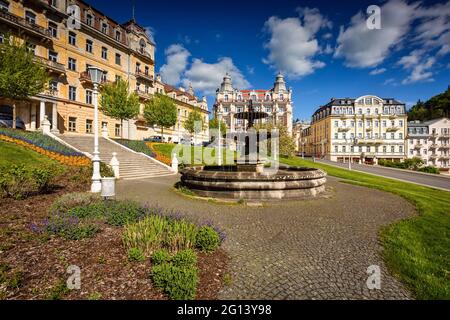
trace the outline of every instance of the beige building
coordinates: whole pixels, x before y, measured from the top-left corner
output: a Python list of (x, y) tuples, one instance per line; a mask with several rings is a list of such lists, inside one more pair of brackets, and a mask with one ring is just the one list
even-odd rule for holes
[[(37, 62), (44, 64), (52, 78), (48, 90), (26, 101), (18, 102), (17, 115), (25, 122), (27, 130), (37, 130), (46, 115), (50, 121), (54, 132), (64, 133), (68, 132), (86, 134), (92, 133), (94, 116), (93, 95), (93, 84), (87, 72), (88, 66), (95, 66), (104, 70), (104, 82), (113, 82), (119, 79), (128, 80), (131, 91), (135, 89), (141, 99), (141, 112), (145, 103), (155, 93), (159, 85), (155, 78), (155, 64), (154, 59), (155, 45), (148, 36), (145, 29), (132, 20), (121, 24), (106, 16), (82, 0), (32, 1), (22, 0), (0, 0), (0, 42), (5, 35), (10, 33), (14, 36), (27, 42), (28, 47), (34, 52)], [(141, 139), (157, 135), (157, 129), (148, 127), (142, 120), (142, 115), (134, 119), (124, 122), (123, 128), (120, 121), (108, 117), (99, 112), (99, 127), (107, 126), (110, 137), (123, 137), (131, 139)], [(181, 104), (191, 110), (199, 105), (199, 109), (204, 110), (204, 100), (200, 102)], [(11, 101), (0, 98), (0, 104), (4, 110), (11, 106)], [(68, 16), (67, 11), (69, 4), (79, 15)], [(181, 95), (177, 94), (174, 99), (184, 99)], [(189, 97), (190, 101), (197, 100)]]
[(310, 131), (311, 136), (309, 148), (314, 156), (340, 162), (351, 160), (356, 163), (376, 164), (379, 159), (402, 161), (406, 156), (407, 116), (405, 104), (391, 98), (380, 98), (376, 96), (369, 95), (354, 99), (349, 98), (333, 99), (326, 105), (318, 109), (313, 116)]
[(448, 170), (450, 167), (450, 120), (446, 118), (442, 118), (424, 122), (414, 121), (408, 123), (408, 134), (407, 138), (408, 148), (408, 158), (420, 157), (426, 165)]
[(308, 127), (309, 129), (311, 125), (309, 122), (305, 121), (298, 121), (293, 124), (293, 137), (295, 141), (295, 150), (298, 154), (302, 154), (306, 155), (306, 147), (308, 143), (308, 139), (307, 135), (309, 131), (307, 131)]
[(216, 91), (216, 101), (214, 107), (214, 113), (222, 112), (224, 120), (231, 131), (246, 131), (247, 127), (246, 120), (238, 119), (234, 118), (236, 113), (247, 111), (251, 100), (255, 111), (265, 112), (270, 116), (265, 119), (260, 119), (258, 123), (264, 123), (269, 122), (278, 125), (282, 125), (287, 127), (289, 133), (292, 134), (293, 128), (293, 122), (292, 117), (293, 113), (292, 94), (292, 89), (288, 90), (283, 76), (280, 73), (277, 77), (273, 88), (265, 90), (239, 90), (234, 88), (231, 77), (227, 74), (224, 78), (220, 88)]

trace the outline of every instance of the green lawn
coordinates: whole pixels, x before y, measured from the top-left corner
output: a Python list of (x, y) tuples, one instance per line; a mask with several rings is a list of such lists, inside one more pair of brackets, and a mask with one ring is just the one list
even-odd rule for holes
[(450, 299), (450, 192), (443, 191), (408, 183), (347, 170), (323, 164), (315, 163), (297, 158), (285, 158), (280, 161), (288, 165), (313, 167), (323, 169), (331, 176), (345, 179), (345, 182), (378, 189), (396, 194), (406, 199), (415, 205), (419, 213), (416, 217), (402, 221), (381, 230), (381, 238), (383, 243), (385, 260), (391, 269), (415, 294), (418, 299)]
[(28, 149), (24, 147), (16, 145), (15, 144), (2, 141), (0, 141), (0, 167), (15, 164), (22, 164), (28, 166), (38, 166), (52, 164), (58, 164), (58, 162), (53, 160), (34, 151)]
[[(216, 153), (216, 148), (200, 147), (202, 146), (194, 147), (188, 146), (186, 147), (190, 148), (191, 156), (190, 158), (191, 160), (189, 164), (206, 164), (202, 160), (201, 154), (207, 154), (211, 153), (214, 158)], [(154, 144), (154, 149), (166, 157), (170, 159), (172, 158), (172, 154), (174, 149), (178, 144)], [(226, 163), (226, 158), (225, 149), (224, 148), (223, 157), (223, 162)], [(184, 153), (182, 151), (179, 156), (183, 157)], [(233, 158), (231, 163), (234, 164), (234, 158)], [(234, 152), (232, 156), (234, 157)]]

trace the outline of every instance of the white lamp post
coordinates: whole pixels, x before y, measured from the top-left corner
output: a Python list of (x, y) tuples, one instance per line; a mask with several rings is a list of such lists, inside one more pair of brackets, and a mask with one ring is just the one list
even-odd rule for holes
[(221, 134), (222, 136), (221, 129), (222, 115), (223, 115), (221, 111), (219, 111), (218, 114), (218, 128), (219, 132), (218, 143), (218, 161), (217, 161), (219, 166), (222, 166), (222, 143), (221, 141), (222, 139)]
[(93, 164), (93, 172), (91, 190), (92, 193), (97, 193), (101, 192), (102, 187), (101, 182), (100, 165), (99, 146), (99, 139), (98, 116), (98, 92), (99, 86), (102, 81), (104, 71), (97, 67), (89, 66), (88, 71), (89, 75), (94, 87), (93, 97), (94, 111), (94, 156), (92, 160)]

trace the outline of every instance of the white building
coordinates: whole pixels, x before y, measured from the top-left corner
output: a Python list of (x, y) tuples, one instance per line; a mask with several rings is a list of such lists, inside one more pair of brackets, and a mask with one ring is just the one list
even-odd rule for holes
[(450, 120), (446, 118), (442, 118), (425, 122), (413, 121), (408, 123), (408, 157), (411, 158), (417, 157), (422, 158), (426, 165), (433, 166), (444, 169), (449, 169), (450, 165)]
[(395, 161), (402, 161), (406, 156), (406, 145), (405, 140), (407, 133), (407, 117), (405, 104), (391, 98), (381, 98), (370, 94), (356, 99), (349, 98), (333, 99), (326, 105), (320, 108), (314, 113), (311, 124), (308, 150), (316, 157), (324, 157), (332, 161), (344, 162), (350, 159), (356, 163), (377, 164), (380, 159)]
[(292, 135), (292, 130), (293, 122), (292, 117), (293, 113), (292, 94), (292, 89), (288, 90), (283, 76), (280, 73), (277, 77), (273, 88), (265, 90), (240, 90), (233, 88), (231, 77), (227, 74), (224, 78), (220, 88), (216, 92), (216, 102), (214, 106), (214, 113), (222, 112), (224, 120), (231, 131), (246, 131), (247, 125), (245, 120), (235, 118), (236, 113), (247, 111), (251, 100), (255, 111), (265, 112), (270, 116), (265, 119), (261, 119), (256, 123), (264, 123), (269, 122), (276, 125), (281, 125), (287, 127), (288, 132)]

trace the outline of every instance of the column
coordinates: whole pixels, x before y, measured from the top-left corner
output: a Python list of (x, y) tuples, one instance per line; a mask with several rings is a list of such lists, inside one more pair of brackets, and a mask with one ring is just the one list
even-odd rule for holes
[(42, 124), (44, 120), (45, 114), (45, 107), (46, 109), (45, 101), (40, 101), (40, 114), (39, 118), (40, 126), (40, 130), (42, 130)]
[(58, 120), (57, 105), (58, 104), (54, 103), (52, 105), (52, 127), (51, 129), (52, 133), (58, 133)]
[(31, 105), (30, 122), (30, 129), (31, 131), (35, 131), (36, 129), (36, 106), (33, 102)]

